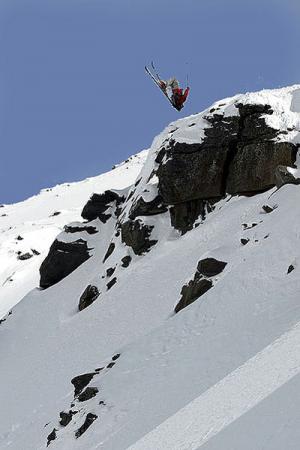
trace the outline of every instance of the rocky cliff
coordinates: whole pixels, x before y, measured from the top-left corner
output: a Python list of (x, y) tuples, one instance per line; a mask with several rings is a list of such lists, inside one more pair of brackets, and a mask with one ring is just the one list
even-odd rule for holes
[[(174, 122), (155, 138), (145, 160), (139, 159), (139, 170), (130, 162), (106, 175), (105, 181), (88, 188), (74, 212), (73, 195), (66, 195), (62, 213), (50, 220), (60, 220), (55, 239), (41, 259), (39, 287), (33, 290), (0, 323), (1, 395), (4, 412), (0, 425), (0, 446), (26, 450), (43, 448), (85, 450), (95, 448), (106, 450), (144, 449), (138, 440), (198, 397), (212, 406), (205, 415), (194, 413), (191, 419), (207, 425), (199, 441), (193, 436), (195, 448), (202, 445), (207, 449), (256, 448), (258, 432), (267, 450), (282, 450), (288, 440), (290, 448), (297, 448), (299, 414), (298, 399), (300, 370), (296, 361), (290, 373), (286, 374), (286, 363), (280, 365), (281, 357), (259, 366), (257, 355), (264, 354), (264, 348), (278, 348), (277, 340), (300, 322), (299, 297), (300, 283), (298, 275), (300, 258), (298, 149), (300, 141), (300, 85), (287, 88), (240, 95), (217, 102), (204, 112)], [(167, 434), (162, 440), (150, 442), (147, 448), (181, 450), (182, 446), (169, 447)], [(248, 385), (239, 384), (240, 368), (251, 365)], [(169, 435), (190, 429), (190, 422), (181, 419)], [(7, 233), (12, 208), (4, 207), (5, 220)], [(228, 380), (234, 379), (234, 390), (221, 391)], [(47, 198), (43, 196), (36, 209), (48, 208)], [(39, 257), (19, 261), (15, 255), (14, 264), (28, 264)], [(293, 355), (297, 345), (292, 344), (285, 353)], [(24, 223), (28, 208), (25, 204), (20, 223)], [(48, 227), (49, 210), (41, 224)], [(75, 192), (81, 192), (86, 185), (83, 181)], [(262, 382), (255, 376), (263, 372)], [(215, 441), (210, 430), (218, 434)]]
[[(297, 184), (300, 180), (292, 174), (292, 170), (296, 168), (297, 151), (300, 145), (299, 128), (300, 92), (297, 86), (276, 91), (264, 91), (253, 94), (241, 95), (218, 102), (204, 112), (173, 123), (160, 135), (155, 139), (144, 167), (134, 185), (126, 192), (121, 193), (110, 191), (100, 194), (94, 194), (83, 209), (82, 216), (85, 220), (84, 225), (71, 224), (52, 246), (48, 256), (41, 266), (41, 287), (47, 287), (60, 280), (74, 270), (89, 257), (89, 239), (69, 239), (65, 242), (66, 233), (85, 231), (89, 234), (98, 233), (93, 221), (97, 219), (104, 224), (113, 217), (112, 228), (112, 237), (103, 262), (109, 258), (117, 246), (124, 254), (141, 255), (149, 251), (158, 241), (158, 216), (162, 215), (179, 233), (185, 233), (197, 226), (214, 209), (214, 205), (221, 199), (230, 196), (244, 195), (249, 196), (266, 191), (277, 185), (278, 188), (287, 183)], [(114, 267), (120, 262), (114, 260)]]

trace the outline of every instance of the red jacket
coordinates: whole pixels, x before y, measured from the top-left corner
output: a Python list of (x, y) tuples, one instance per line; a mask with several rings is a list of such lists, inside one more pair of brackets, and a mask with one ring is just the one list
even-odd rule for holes
[(188, 96), (190, 88), (188, 86), (183, 93), (183, 89), (179, 88), (173, 89), (172, 93), (173, 93), (172, 97), (173, 99), (174, 105), (177, 109), (181, 109)]

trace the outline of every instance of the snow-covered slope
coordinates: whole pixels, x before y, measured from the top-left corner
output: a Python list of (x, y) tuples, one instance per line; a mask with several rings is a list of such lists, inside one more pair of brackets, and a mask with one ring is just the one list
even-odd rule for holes
[[(81, 211), (89, 196), (94, 192), (102, 192), (109, 188), (122, 189), (131, 185), (136, 178), (147, 156), (147, 150), (131, 157), (127, 162), (118, 165), (113, 171), (76, 183), (67, 183), (43, 190), (40, 194), (20, 203), (11, 205), (3, 205), (0, 209), (0, 319), (31, 290), (39, 285), (39, 268), (48, 251), (50, 246), (57, 234), (62, 231), (64, 226), (70, 222), (81, 220)], [(27, 259), (20, 259), (26, 255)]]
[[(242, 95), (221, 101), (202, 113), (174, 122), (155, 139), (140, 173), (144, 154), (125, 171), (124, 166), (93, 181), (55, 188), (64, 199), (63, 204), (47, 203), (47, 191), (27, 202), (41, 201), (31, 211), (23, 204), (7, 207), (6, 226), (28, 227), (40, 220), (38, 233), (50, 223), (45, 245), (35, 249), (45, 253), (25, 261), (27, 280), (30, 261), (36, 261), (35, 274), (26, 290), (36, 285), (38, 267), (54, 236), (69, 220), (79, 222), (82, 208), (93, 191), (101, 193), (106, 189), (117, 189), (128, 195), (120, 206), (110, 202), (109, 217), (94, 219), (86, 225), (95, 227), (97, 232), (89, 237), (87, 231), (75, 231), (74, 238), (86, 241), (92, 250), (89, 258), (68, 276), (44, 290), (36, 289), (29, 292), (0, 326), (1, 394), (0, 449), (37, 450), (46, 447), (65, 450), (186, 449), (297, 449), (299, 441), (300, 340), (299, 336), (300, 244), (300, 187), (297, 183), (297, 168), (289, 169), (296, 176), (277, 190), (270, 164), (256, 191), (251, 170), (260, 175), (260, 168), (244, 166), (253, 195), (222, 195), (217, 198), (186, 198), (177, 204), (166, 201), (171, 195), (174, 181), (176, 195), (180, 196), (185, 187), (176, 181), (186, 174), (186, 184), (196, 174), (177, 172), (178, 154), (183, 148), (185, 161), (195, 157), (203, 148), (186, 146), (205, 143), (211, 132), (237, 138), (239, 142), (229, 143), (230, 160), (224, 165), (227, 178), (241, 150), (257, 144), (261, 154), (279, 151), (275, 163), (294, 159), (300, 132), (300, 86), (285, 89)], [(79, 311), (78, 305), (87, 286), (93, 286), (100, 295), (87, 307)], [(25, 243), (25, 228), (17, 228), (11, 236), (24, 233), (24, 242), (11, 240), (9, 248)], [(165, 172), (167, 165), (174, 162), (174, 180), (169, 181)], [(242, 115), (243, 125), (235, 135), (235, 118)], [(47, 222), (54, 210), (65, 210), (66, 214), (53, 217)], [(68, 232), (57, 237), (61, 242), (69, 242)], [(77, 192), (76, 204), (73, 195), (63, 194), (72, 188)], [(256, 136), (246, 137), (248, 123)], [(16, 293), (16, 304), (23, 286), (20, 281)], [(262, 183), (274, 187), (261, 189)]]

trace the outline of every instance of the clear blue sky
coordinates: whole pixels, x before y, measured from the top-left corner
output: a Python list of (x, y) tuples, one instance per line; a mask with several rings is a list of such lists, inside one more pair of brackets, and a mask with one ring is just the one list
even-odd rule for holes
[[(68, 181), (80, 180), (109, 170), (112, 165), (149, 146), (152, 140), (171, 120), (201, 111), (218, 98), (230, 96), (235, 93), (300, 83), (299, 43), (300, 39), (300, 5), (294, 0), (70, 0), (0, 0), (0, 203), (16, 202), (36, 193), (42, 188)], [(172, 109), (166, 100), (145, 75), (143, 66), (153, 58), (163, 77), (175, 75), (184, 83), (188, 71), (190, 75), (191, 94), (188, 104), (180, 113)]]

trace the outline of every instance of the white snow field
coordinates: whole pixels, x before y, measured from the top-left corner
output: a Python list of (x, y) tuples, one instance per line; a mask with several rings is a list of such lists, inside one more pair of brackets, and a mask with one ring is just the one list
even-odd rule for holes
[[(300, 373), (300, 322), (292, 330), (286, 333), (233, 372), (228, 375), (215, 385), (210, 388), (203, 394), (164, 422), (134, 445), (129, 447), (128, 450), (169, 450), (197, 449), (212, 437), (255, 406), (294, 377)], [(224, 402), (224, 398), (230, 401)]]
[[(0, 396), (1, 400), (0, 449), (19, 450), (39, 450), (47, 447), (47, 438), (55, 428), (56, 438), (48, 441), (50, 450), (123, 450), (127, 449), (218, 450), (295, 450), (299, 448), (300, 428), (300, 331), (300, 186), (290, 184), (250, 197), (238, 196), (221, 199), (204, 220), (198, 219), (197, 227), (183, 235), (171, 227), (169, 213), (148, 217), (146, 223), (154, 226), (152, 237), (158, 241), (146, 254), (139, 256), (115, 238), (115, 221), (97, 222), (98, 233), (93, 235), (93, 256), (60, 282), (44, 290), (38, 289), (38, 268), (55, 236), (68, 221), (80, 221), (80, 213), (90, 194), (110, 188), (123, 189), (140, 180), (133, 196), (128, 195), (122, 215), (127, 218), (131, 204), (141, 193), (148, 202), (157, 194), (157, 178), (151, 175), (158, 149), (169, 135), (186, 142), (199, 142), (203, 133), (205, 112), (172, 123), (155, 139), (144, 164), (145, 152), (111, 172), (84, 182), (60, 186), (22, 203), (1, 208), (8, 215), (1, 218), (1, 263), (9, 265), (9, 271), (1, 273), (0, 306), (5, 313), (15, 304), (11, 314), (0, 325)], [(238, 96), (215, 103), (228, 115), (236, 114), (235, 102), (269, 103), (275, 113), (267, 119), (286, 132), (285, 140), (300, 143), (300, 85), (288, 88)], [(194, 277), (199, 259), (213, 257), (228, 263), (223, 272), (214, 278), (214, 286), (200, 298), (177, 314), (173, 310), (179, 300), (182, 286)], [(89, 385), (99, 391), (87, 401), (74, 398), (73, 377), (88, 373), (93, 375)], [(78, 311), (79, 298), (89, 283), (97, 286), (102, 295), (84, 311)], [(24, 261), (17, 260), (15, 252), (22, 244), (21, 251), (39, 250), (41, 254)], [(108, 291), (106, 269), (115, 267), (116, 284)], [(94, 421), (81, 437), (75, 437), (89, 415)], [(61, 411), (74, 414), (66, 427), (59, 423)], [(103, 263), (103, 257), (111, 240), (116, 243), (115, 252)], [(122, 267), (118, 262), (126, 254), (133, 258), (128, 268)], [(269, 205), (274, 211), (266, 214), (263, 205)], [(49, 217), (56, 210), (63, 211), (59, 216)], [(241, 245), (241, 238), (249, 239), (247, 245)], [(24, 241), (15, 241), (19, 234), (24, 237)], [(3, 283), (9, 277), (17, 281)], [(29, 234), (37, 229), (36, 237)]]

